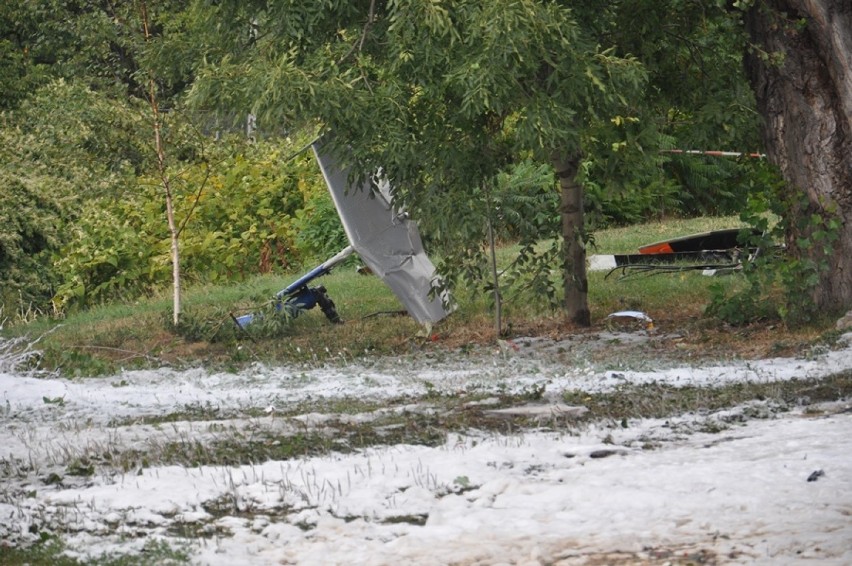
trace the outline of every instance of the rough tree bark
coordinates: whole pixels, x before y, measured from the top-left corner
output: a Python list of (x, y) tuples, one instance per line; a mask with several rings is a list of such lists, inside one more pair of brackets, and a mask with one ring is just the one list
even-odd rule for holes
[(583, 239), (584, 227), (583, 187), (576, 179), (581, 157), (579, 153), (556, 156), (552, 161), (559, 180), (561, 193), (561, 206), (562, 232), (564, 240), (563, 274), (564, 294), (564, 304), (567, 318), (574, 323), (587, 328), (591, 323), (588, 301), (588, 284), (586, 272), (586, 259), (585, 244)]
[(745, 22), (753, 47), (746, 55), (746, 69), (755, 92), (759, 112), (764, 118), (764, 139), (769, 159), (778, 165), (786, 181), (807, 195), (808, 206), (797, 214), (816, 214), (827, 220), (834, 218), (840, 221), (840, 233), (828, 257), (819, 257), (822, 245), (809, 248), (797, 246), (797, 236), (810, 237), (819, 227), (805, 221), (804, 233), (790, 230), (787, 243), (794, 254), (819, 261), (828, 260), (828, 269), (822, 272), (813, 296), (816, 306), (826, 311), (840, 311), (852, 308), (852, 0), (764, 0), (756, 2), (746, 13)]

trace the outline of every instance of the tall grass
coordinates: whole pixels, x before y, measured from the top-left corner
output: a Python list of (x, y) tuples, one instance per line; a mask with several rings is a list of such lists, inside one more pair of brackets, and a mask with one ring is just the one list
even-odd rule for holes
[[(279, 273), (228, 284), (196, 286), (184, 290), (185, 318), (199, 327), (191, 336), (174, 331), (169, 322), (170, 299), (166, 294), (130, 303), (110, 304), (71, 314), (61, 321), (42, 317), (30, 323), (13, 325), (3, 330), (6, 336), (39, 335), (53, 329), (43, 342), (46, 366), (76, 368), (80, 374), (111, 371), (115, 364), (186, 363), (239, 363), (256, 359), (297, 359), (360, 355), (366, 352), (396, 352), (418, 347), (424, 340), (445, 339), (455, 343), (494, 340), (489, 294), (468, 288), (454, 290), (459, 309), (428, 333), (408, 316), (394, 316), (404, 308), (379, 278), (358, 274), (352, 261), (317, 282), (326, 287), (345, 324), (332, 326), (316, 308), (293, 320), (279, 337), (253, 340), (237, 332), (230, 317), (264, 308), (276, 292), (288, 285), (302, 273)], [(600, 324), (610, 312), (627, 308), (642, 310), (657, 320), (699, 316), (709, 300), (709, 287), (715, 280), (693, 272), (625, 278), (593, 271), (589, 276), (593, 324)], [(672, 237), (741, 225), (735, 217), (667, 221), (602, 231), (595, 235), (595, 246), (589, 253), (633, 253), (640, 245)], [(531, 332), (530, 328), (559, 321), (559, 312), (550, 312), (536, 302), (520, 297), (505, 304), (505, 317), (510, 332)], [(515, 251), (512, 246), (501, 247), (498, 261), (508, 265)], [(723, 280), (723, 284), (737, 285), (736, 275)], [(561, 277), (557, 269), (552, 277)]]

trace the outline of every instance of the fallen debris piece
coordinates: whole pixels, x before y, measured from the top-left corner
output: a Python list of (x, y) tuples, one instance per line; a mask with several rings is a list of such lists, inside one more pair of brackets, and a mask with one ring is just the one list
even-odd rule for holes
[[(639, 247), (640, 254), (666, 254), (715, 250), (727, 250), (737, 248), (739, 244), (739, 236), (743, 229), (739, 228), (731, 228), (699, 233), (644, 245)], [(760, 231), (751, 229), (753, 235), (759, 235)]]
[(631, 318), (641, 320), (649, 322), (654, 322), (646, 313), (639, 311), (619, 311), (610, 314), (607, 318), (620, 318), (618, 317)]
[(824, 471), (820, 469), (813, 472), (808, 476), (807, 481), (808, 482), (815, 482), (821, 477), (825, 475)]
[[(387, 180), (378, 177), (365, 180), (358, 185), (351, 183), (351, 171), (316, 140), (311, 146), (324, 178), (350, 244), (339, 253), (297, 280), (275, 295), (275, 309), (293, 317), (318, 305), (331, 322), (340, 324), (341, 318), (323, 286), (308, 287), (313, 280), (326, 274), (353, 254), (357, 254), (366, 266), (358, 271), (364, 274), (375, 274), (387, 285), (418, 323), (431, 326), (448, 316), (450, 299), (447, 292), (432, 293), (440, 285), (436, 269), (425, 252), (417, 226), (405, 212), (395, 207), (392, 201), (391, 187)], [(253, 322), (256, 315), (250, 313), (233, 319), (241, 329)]]
[(606, 449), (602, 449), (600, 450), (596, 450), (589, 453), (589, 457), (593, 459), (599, 459), (608, 457), (613, 455), (626, 453), (622, 450)]
[(607, 316), (607, 325), (612, 331), (617, 325), (619, 330), (625, 330), (636, 329), (637, 323), (639, 327), (651, 331), (654, 327), (653, 319), (644, 312), (638, 311), (627, 310), (612, 313)]
[(610, 446), (612, 447), (594, 448), (590, 447), (584, 450), (565, 451), (562, 455), (567, 458), (572, 458), (584, 456), (593, 459), (600, 459), (615, 455), (625, 456), (630, 454), (632, 450), (618, 446)]
[(449, 303), (449, 297), (441, 293), (431, 293), (438, 282), (436, 270), (425, 252), (416, 223), (403, 211), (393, 205), (390, 185), (385, 178), (368, 179), (359, 185), (350, 182), (351, 171), (325, 148), (320, 142), (311, 145), (350, 243), (365, 265), (388, 286), (417, 322), (435, 324), (450, 314), (444, 303)]
[(740, 241), (741, 235), (751, 232), (751, 238), (762, 235), (759, 230), (746, 228), (731, 228), (699, 233), (644, 245), (639, 247), (639, 253), (608, 255), (594, 255), (589, 257), (589, 271), (609, 271), (607, 277), (616, 271), (621, 271), (623, 277), (639, 273), (652, 274), (690, 271), (697, 270), (708, 276), (726, 274), (741, 268), (743, 258), (756, 256), (761, 250), (748, 243)]

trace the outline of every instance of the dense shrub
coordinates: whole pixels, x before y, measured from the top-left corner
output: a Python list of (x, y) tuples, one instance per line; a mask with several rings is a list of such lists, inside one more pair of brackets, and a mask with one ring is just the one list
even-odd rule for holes
[(20, 307), (42, 311), (50, 310), (50, 300), (61, 278), (53, 266), (54, 256), (74, 236), (76, 222), (82, 211), (88, 211), (94, 198), (120, 199), (126, 185), (124, 180), (143, 164), (142, 147), (127, 132), (134, 127), (134, 110), (110, 100), (80, 85), (56, 81), (35, 92), (16, 110), (3, 115), (0, 130), (0, 304), (7, 313)]
[[(180, 245), (182, 278), (186, 282), (210, 282), (239, 279), (276, 270), (292, 270), (345, 245), (345, 238), (319, 170), (309, 152), (292, 156), (296, 142), (284, 140), (250, 142), (240, 137), (207, 142), (202, 153), (195, 148), (193, 161), (177, 163), (168, 170), (173, 195), (177, 223), (181, 226)], [(170, 247), (162, 185), (156, 177), (141, 176), (135, 179), (135, 188), (126, 199), (115, 201), (101, 200), (80, 218), (72, 241), (65, 247), (57, 264), (63, 282), (59, 289), (58, 299), (63, 305), (84, 304), (137, 295), (168, 285), (171, 280)]]

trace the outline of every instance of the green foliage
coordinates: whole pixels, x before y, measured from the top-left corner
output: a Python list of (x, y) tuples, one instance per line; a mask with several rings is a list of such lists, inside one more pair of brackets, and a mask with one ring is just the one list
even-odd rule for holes
[[(339, 0), (312, 2), (164, 1), (148, 5), (151, 41), (143, 41), (138, 3), (44, 0), (0, 7), (0, 82), (4, 92), (3, 141), (10, 147), (2, 159), (0, 199), (6, 224), (0, 227), (0, 280), (4, 302), (34, 301), (46, 306), (52, 293), (61, 308), (136, 297), (164, 286), (171, 276), (161, 181), (152, 177), (151, 125), (143, 100), (152, 79), (166, 117), (167, 175), (173, 180), (184, 276), (191, 282), (237, 279), (324, 259), (347, 243), (318, 171), (309, 155), (282, 162), (299, 143), (267, 139), (252, 146), (230, 139), (212, 143), (189, 122), (224, 131), (250, 112), (257, 114), (264, 132), (332, 132), (329, 142), (362, 177), (381, 169), (392, 181), (398, 202), (421, 222), (429, 247), (439, 252), (449, 280), (484, 280), (483, 244), (489, 223), (500, 239), (521, 244), (503, 280), (551, 303), (555, 296), (550, 269), (558, 263), (559, 247), (534, 244), (559, 234), (558, 201), (548, 164), (555, 153), (580, 148), (585, 154), (582, 175), (592, 227), (669, 215), (727, 211), (739, 207), (747, 186), (740, 164), (663, 156), (659, 147), (745, 148), (755, 146), (753, 102), (739, 71), (742, 41), (734, 20), (719, 6), (680, 0), (635, 3), (605, 2), (586, 6), (536, 0), (355, 2)], [(23, 240), (37, 242), (41, 251), (23, 250)], [(186, 93), (193, 104), (191, 114), (181, 105)]]
[(76, 183), (82, 196), (120, 196), (124, 175), (142, 170), (148, 166), (153, 155), (148, 144), (148, 123), (138, 101), (114, 99), (86, 87), (79, 82), (58, 80), (43, 87), (21, 104), (18, 110), (9, 113), (8, 132), (19, 140), (21, 151), (20, 158), (35, 162), (55, 176)]
[[(623, 4), (613, 11), (611, 27), (606, 29), (625, 53), (631, 53), (644, 64), (649, 74), (649, 87), (641, 102), (654, 110), (653, 114), (660, 122), (660, 130), (675, 139), (678, 147), (686, 149), (734, 149), (744, 151), (759, 147), (758, 115), (754, 110), (754, 97), (744, 75), (742, 59), (746, 43), (738, 12), (729, 10), (724, 3), (693, 2), (689, 0), (663, 0)], [(603, 19), (593, 14), (595, 20)]]
[(583, 185), (585, 193), (586, 226), (590, 229), (641, 222), (651, 218), (660, 218), (681, 210), (680, 187), (666, 175), (663, 166), (667, 158), (657, 150), (674, 143), (670, 136), (663, 135), (654, 122), (632, 114), (615, 116), (606, 121), (599, 122), (586, 133), (584, 141), (586, 155), (580, 167), (579, 180)]
[(50, 295), (52, 283), (56, 282), (49, 269), (50, 250), (56, 247), (60, 238), (61, 196), (35, 186), (39, 180), (18, 176), (15, 172), (0, 168), (0, 258), (0, 279), (2, 291), (0, 295), (0, 306), (4, 306), (7, 312), (15, 310), (12, 306), (17, 306), (18, 302), (44, 304), (44, 299)]
[(498, 239), (519, 244), (501, 275), (506, 287), (502, 292), (506, 300), (532, 299), (536, 303), (556, 304), (556, 291), (550, 273), (551, 266), (557, 263), (555, 258), (559, 249), (558, 242), (549, 247), (538, 244), (543, 239), (552, 239), (559, 230), (560, 221), (557, 211), (558, 196), (552, 167), (525, 161), (497, 175), (493, 186), (473, 191), (461, 202), (448, 198), (435, 207), (433, 215), (427, 217), (420, 223), (432, 250), (441, 258), (439, 268), (449, 286), (463, 285), (469, 289), (489, 293), (493, 291), (493, 283), (488, 275), (489, 251), (482, 243), (486, 241), (489, 221)]
[(587, 209), (591, 226), (628, 223), (643, 219), (675, 215), (687, 216), (739, 213), (745, 205), (749, 184), (745, 178), (752, 173), (747, 165), (732, 159), (661, 154), (661, 148), (750, 151), (760, 147), (758, 120), (751, 91), (744, 77), (742, 59), (745, 41), (737, 16), (720, 4), (697, 3), (686, 0), (667, 0), (655, 2), (603, 3), (578, 10), (584, 26), (597, 30), (597, 35), (640, 60), (649, 78), (642, 96), (630, 100), (630, 112), (592, 129), (588, 141), (583, 181), (587, 191)]
[[(164, 312), (162, 319), (164, 328), (175, 333), (190, 342), (229, 343), (246, 339), (252, 341), (281, 338), (293, 334), (292, 321), (304, 313), (297, 309), (287, 307), (277, 300), (259, 297), (249, 310), (254, 317), (251, 323), (241, 328), (234, 318), (244, 313), (235, 313), (216, 305), (194, 305), (185, 309), (176, 328), (172, 323), (171, 313)], [(274, 294), (269, 292), (267, 297)]]
[(146, 213), (153, 212), (150, 206), (146, 208), (138, 199), (132, 198), (116, 201), (106, 199), (92, 202), (79, 218), (72, 238), (62, 249), (54, 265), (63, 281), (56, 290), (54, 301), (59, 309), (82, 305), (89, 305), (110, 299), (131, 299), (168, 280), (170, 269), (168, 262), (168, 243), (163, 234), (165, 225), (153, 235), (143, 225)]
[(53, 268), (54, 255), (73, 237), (77, 219), (98, 198), (120, 198), (124, 189), (124, 180), (142, 160), (140, 147), (126, 131), (133, 128), (132, 110), (78, 85), (59, 81), (47, 85), (33, 94), (13, 113), (6, 114), (4, 126), (0, 130), (0, 280), (3, 293), (0, 304), (9, 305), (11, 299), (34, 303), (41, 311), (50, 311), (49, 300), (62, 278)]
[[(832, 215), (817, 214), (812, 208), (805, 194), (793, 191), (781, 180), (778, 172), (764, 163), (756, 162), (753, 167), (753, 196), (740, 218), (759, 231), (760, 235), (750, 235), (750, 231), (744, 231), (741, 239), (744, 246), (757, 251), (744, 262), (743, 273), (746, 283), (745, 288), (730, 295), (717, 286), (706, 313), (736, 325), (769, 319), (783, 320), (788, 326), (796, 326), (817, 321), (820, 315), (813, 298), (822, 273), (829, 269), (833, 246), (839, 235), (840, 221)], [(769, 217), (779, 217), (779, 221), (771, 226)], [(783, 250), (779, 247), (779, 241), (786, 244)]]
[(172, 312), (163, 311), (161, 319), (163, 328), (178, 335), (188, 342), (207, 342), (211, 343), (231, 341), (235, 339), (237, 329), (230, 313), (216, 306), (194, 306), (184, 308), (178, 324), (174, 326)]
[(559, 198), (552, 167), (526, 160), (520, 162), (497, 175), (494, 191), (491, 200), (498, 230), (497, 237), (513, 241), (535, 241), (552, 236), (558, 232), (560, 223), (558, 211)]
[(40, 541), (26, 548), (20, 548), (5, 544), (0, 547), (0, 563), (10, 566), (24, 566), (34, 564), (53, 564), (57, 566), (81, 566), (79, 561), (64, 554), (65, 549), (63, 543), (49, 533), (39, 533)]
[(41, 363), (48, 367), (55, 367), (68, 377), (93, 377), (113, 374), (120, 369), (113, 363), (84, 350), (75, 349), (55, 348), (50, 347), (44, 350)]
[[(44, 369), (60, 368), (68, 375), (87, 375), (121, 367), (142, 367), (163, 362), (174, 365), (201, 362), (209, 364), (231, 363), (234, 368), (245, 362), (263, 360), (271, 363), (357, 360), (366, 353), (398, 354), (420, 348), (422, 328), (408, 316), (375, 315), (395, 312), (402, 308), (393, 293), (376, 277), (359, 275), (355, 270), (342, 267), (321, 279), (345, 323), (332, 326), (317, 308), (287, 322), (271, 313), (270, 321), (282, 325), (266, 339), (259, 325), (251, 338), (236, 328), (230, 315), (270, 312), (274, 293), (296, 279), (302, 272), (259, 276), (238, 282), (234, 281), (200, 286), (187, 285), (183, 292), (184, 306), (180, 329), (175, 333), (170, 319), (171, 303), (165, 293), (124, 303), (104, 305), (69, 314), (55, 329), (55, 322), (44, 317), (26, 326), (5, 326), (2, 336), (40, 336), (39, 349), (46, 353), (38, 366)], [(591, 272), (590, 301), (595, 321), (600, 321), (606, 314), (627, 308), (643, 310), (662, 325), (683, 324), (692, 329), (694, 324), (708, 325), (695, 320), (707, 302), (711, 283), (736, 286), (735, 277), (711, 278), (695, 273), (622, 279), (599, 272)], [(616, 253), (633, 250), (640, 243), (719, 228), (736, 227), (736, 218), (671, 220), (603, 231), (596, 235), (598, 253)], [(478, 287), (478, 298), (463, 285), (455, 289), (460, 308), (432, 331), (437, 334), (438, 351), (464, 340), (474, 345), (481, 337), (487, 311), (487, 298)], [(515, 327), (514, 335), (527, 335), (531, 328), (553, 327), (544, 295), (536, 299), (532, 287), (515, 297), (516, 288), (504, 284), (508, 328)], [(519, 246), (505, 244), (498, 247), (498, 267), (504, 271), (518, 254)], [(549, 246), (536, 249), (540, 258)]]
[(40, 541), (28, 547), (0, 546), (0, 562), (6, 566), (24, 566), (50, 564), (54, 566), (81, 566), (85, 564), (89, 566), (127, 566), (170, 565), (185, 564), (189, 563), (191, 554), (188, 548), (178, 545), (173, 546), (167, 541), (151, 539), (146, 541), (139, 554), (129, 554), (122, 552), (104, 554), (96, 557), (88, 557), (81, 561), (66, 554), (66, 546), (60, 537), (43, 531), (38, 533)]
[[(180, 237), (183, 277), (190, 282), (212, 282), (244, 278), (254, 274), (293, 269), (331, 249), (338, 252), (343, 235), (319, 170), (308, 154), (281, 161), (304, 140), (285, 142), (258, 141), (252, 144), (237, 137), (201, 145), (201, 138), (187, 142), (183, 149), (195, 158), (170, 166), (176, 218), (182, 229)], [(155, 178), (140, 177), (135, 180), (136, 189), (121, 200), (100, 200), (82, 213), (72, 240), (64, 247), (56, 265), (63, 282), (58, 288), (56, 301), (60, 306), (89, 305), (107, 300), (132, 298), (166, 286), (171, 279), (170, 246), (164, 215), (162, 189)]]
[(619, 155), (608, 156), (603, 153), (586, 158), (581, 169), (581, 176), (585, 190), (587, 222), (593, 228), (634, 224), (650, 219), (672, 217), (724, 216), (737, 213), (746, 208), (753, 169), (742, 160), (696, 155), (677, 155), (659, 154), (655, 157), (642, 155), (631, 158), (623, 150), (620, 162), (613, 167), (607, 167), (606, 162)]
[[(365, 26), (368, 4), (329, 5), (330, 12), (321, 15), (309, 4), (289, 5), (286, 11), (266, 11), (258, 21), (257, 49), (240, 49), (218, 59), (209, 59), (193, 86), (190, 98), (197, 104), (213, 104), (224, 111), (240, 99), (268, 123), (299, 123), (317, 120), (335, 134), (330, 144), (345, 155), (363, 177), (381, 168), (391, 180), (402, 204), (417, 218), (435, 217), (448, 210), (444, 204), (451, 199), (463, 218), (467, 193), (489, 182), (523, 153), (532, 152), (540, 161), (549, 161), (553, 151), (577, 146), (587, 117), (608, 114), (642, 83), (643, 71), (634, 61), (597, 48), (593, 39), (581, 31), (568, 10), (557, 3), (501, 0), (496, 2), (465, 1), (446, 4), (425, 1), (389, 3), (377, 6), (373, 20)], [(245, 31), (236, 17), (237, 26), (224, 32), (227, 39)], [(235, 3), (225, 2), (217, 10), (239, 11)]]
[[(504, 300), (508, 303), (522, 301), (555, 309), (559, 304), (557, 281), (552, 275), (554, 266), (559, 265), (562, 252), (560, 240), (553, 237), (559, 233), (561, 220), (558, 214), (559, 197), (552, 167), (525, 161), (498, 175), (492, 203), (497, 217), (498, 236), (508, 241), (517, 242), (517, 252), (501, 273)], [(550, 241), (551, 245), (544, 245), (541, 241)]]
[[(429, 244), (441, 255), (440, 268), (450, 284), (465, 281), (486, 287), (487, 259), (482, 246), (489, 224), (501, 238), (522, 242), (522, 251), (513, 265), (525, 273), (508, 273), (505, 280), (537, 290), (534, 295), (552, 300), (551, 268), (558, 260), (555, 246), (543, 254), (511, 225), (519, 218), (557, 217), (558, 198), (505, 198), (496, 188), (498, 175), (529, 158), (547, 163), (555, 153), (581, 148), (585, 154), (582, 175), (592, 227), (677, 215), (738, 211), (747, 193), (736, 165), (677, 161), (658, 149), (676, 147), (753, 147), (756, 133), (753, 103), (739, 68), (742, 43), (736, 24), (720, 6), (705, 6), (679, 0), (654, 3), (599, 3), (592, 7), (528, 1), (434, 3), (419, 1), (381, 4), (370, 14), (366, 3), (343, 6), (331, 2), (325, 15), (313, 7), (288, 5), (286, 11), (268, 10), (257, 19), (257, 43), (251, 46), (241, 34), (253, 16), (237, 2), (223, 2), (214, 9), (237, 23), (225, 31), (226, 54), (208, 59), (191, 91), (191, 100), (225, 109), (238, 103), (252, 108), (266, 121), (298, 124), (316, 119), (336, 135), (330, 143), (344, 153), (363, 176), (382, 168), (393, 182), (397, 197), (421, 223)], [(534, 237), (551, 238), (559, 233), (559, 223), (551, 223)], [(205, 49), (219, 54), (214, 41)]]
[(309, 200), (305, 203), (305, 207), (296, 211), (292, 223), (294, 235), (294, 246), (307, 261), (324, 261), (348, 245), (348, 241), (339, 218), (337, 211), (327, 190), (323, 186), (321, 190), (309, 195)]
[(294, 249), (291, 219), (304, 205), (304, 196), (299, 187), (305, 182), (299, 177), (300, 169), (291, 163), (284, 168), (280, 162), (283, 147), (267, 143), (250, 144), (235, 140), (214, 148), (213, 162), (203, 161), (180, 177), (184, 189), (177, 200), (176, 213), (185, 227), (181, 235), (183, 266), (188, 276), (210, 281), (272, 271), (277, 268), (288, 268), (298, 258)]
[[(187, 59), (160, 57), (155, 67), (149, 65), (157, 53), (144, 45), (139, 2), (104, 3), (93, 0), (35, 0), (31, 2), (6, 3), (0, 10), (0, 84), (13, 95), (0, 103), (12, 107), (27, 96), (26, 87), (36, 87), (57, 79), (76, 82), (102, 94), (108, 93), (117, 100), (128, 96), (143, 99), (148, 87), (146, 77), (139, 74), (140, 69), (157, 68), (162, 76), (159, 87), (163, 101), (170, 103), (190, 79)], [(184, 9), (187, 3), (182, 0), (160, 0), (146, 3), (150, 31), (155, 37), (167, 32), (191, 44), (182, 32), (186, 29)], [(9, 69), (8, 76), (3, 73), (4, 67)]]
[(694, 155), (671, 155), (664, 167), (668, 177), (677, 182), (680, 188), (681, 196), (680, 213), (687, 216), (716, 215), (735, 214), (746, 208), (751, 188), (754, 181), (755, 169), (750, 161), (753, 157), (728, 158)]
[(32, 16), (30, 3), (16, 2), (7, 2), (0, 5), (0, 90), (3, 94), (0, 98), (0, 111), (13, 109), (30, 94), (49, 79), (46, 67), (39, 59), (38, 54), (32, 51), (33, 45), (26, 39), (37, 30), (38, 24)]
[(800, 325), (817, 321), (820, 315), (814, 297), (822, 275), (830, 269), (834, 245), (840, 234), (840, 221), (836, 214), (826, 210), (816, 211), (805, 193), (793, 192), (788, 188), (784, 194), (784, 198), (779, 200), (785, 208), (784, 223), (788, 255), (785, 261), (778, 263), (777, 274), (780, 284), (785, 292), (785, 300), (779, 305), (779, 314), (788, 325)]

